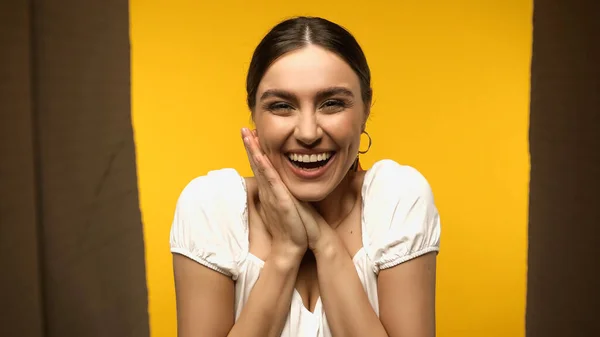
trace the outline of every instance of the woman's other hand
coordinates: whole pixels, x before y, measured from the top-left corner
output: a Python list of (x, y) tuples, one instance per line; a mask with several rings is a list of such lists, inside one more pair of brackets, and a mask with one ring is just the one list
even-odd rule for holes
[(295, 200), (298, 212), (306, 230), (308, 248), (312, 250), (315, 255), (317, 254), (329, 245), (330, 240), (335, 239), (336, 233), (310, 203)]
[(260, 204), (259, 213), (272, 237), (272, 254), (283, 254), (289, 256), (302, 258), (308, 247), (307, 233), (297, 209), (295, 199), (290, 193), (277, 172), (273, 167), (269, 160), (262, 152), (256, 136), (249, 129), (243, 128), (242, 134), (249, 161), (257, 182)]

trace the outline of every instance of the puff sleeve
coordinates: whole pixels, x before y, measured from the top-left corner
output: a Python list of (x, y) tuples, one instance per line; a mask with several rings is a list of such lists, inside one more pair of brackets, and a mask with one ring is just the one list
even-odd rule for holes
[(246, 198), (245, 191), (240, 182), (241, 177), (231, 170), (212, 171), (208, 175), (199, 177), (191, 181), (183, 190), (178, 199), (170, 233), (170, 246), (171, 252), (183, 255), (207, 267), (231, 277), (235, 280), (239, 273), (240, 260), (247, 245), (245, 231), (242, 221)]
[(438, 211), (434, 203), (433, 195), (429, 184), (425, 177), (415, 169), (409, 166), (403, 166), (391, 160), (384, 160), (376, 164), (365, 178), (368, 182), (363, 185), (364, 206), (363, 211), (363, 231), (367, 231), (364, 244), (376, 275), (380, 270), (392, 267), (430, 252), (439, 252), (441, 227)]

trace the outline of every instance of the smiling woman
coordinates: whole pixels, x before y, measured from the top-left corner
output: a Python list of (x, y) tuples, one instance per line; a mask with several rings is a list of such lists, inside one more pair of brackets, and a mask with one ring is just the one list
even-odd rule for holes
[(369, 67), (361, 48), (350, 33), (335, 23), (316, 17), (298, 17), (281, 22), (265, 36), (254, 52), (247, 78), (247, 101), (257, 130), (242, 129), (242, 136), (255, 177), (243, 178), (235, 169), (222, 169), (194, 179), (181, 193), (171, 231), (171, 249), (174, 261), (179, 336), (396, 336), (429, 337), (435, 335), (435, 283), (436, 257), (440, 241), (440, 221), (428, 182), (418, 171), (390, 160), (377, 161), (368, 171), (360, 171), (358, 163), (359, 143), (369, 115), (372, 95)]

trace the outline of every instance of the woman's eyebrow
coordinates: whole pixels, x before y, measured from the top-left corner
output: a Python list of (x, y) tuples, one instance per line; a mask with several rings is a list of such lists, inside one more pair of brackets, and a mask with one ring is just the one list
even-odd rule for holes
[[(331, 87), (319, 90), (316, 95), (316, 100), (322, 100), (329, 97), (333, 96), (338, 95), (346, 96), (351, 98), (355, 97), (352, 91), (345, 87), (339, 86)], [(274, 97), (296, 102), (298, 101), (297, 97), (294, 93), (281, 89), (269, 89), (261, 94), (260, 101), (270, 98)]]
[(268, 98), (275, 97), (285, 99), (285, 100), (296, 101), (297, 99), (296, 95), (288, 91), (280, 89), (271, 89), (267, 90), (261, 95), (260, 100), (264, 100)]
[(352, 98), (354, 97), (352, 91), (345, 87), (337, 86), (333, 87), (331, 87), (323, 89), (318, 91), (316, 96), (317, 100), (322, 100), (329, 97), (333, 96), (338, 95), (346, 96)]

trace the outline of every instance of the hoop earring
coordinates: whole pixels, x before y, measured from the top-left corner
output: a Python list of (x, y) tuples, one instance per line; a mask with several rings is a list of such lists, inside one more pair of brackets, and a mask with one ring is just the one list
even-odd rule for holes
[(366, 134), (368, 138), (368, 148), (364, 151), (358, 151), (359, 154), (365, 154), (369, 151), (372, 144), (372, 140), (370, 136), (367, 132), (363, 130), (362, 133)]
[(355, 160), (352, 166), (351, 167), (351, 171), (357, 172), (359, 167), (360, 167), (359, 160), (359, 155), (362, 154), (366, 154), (369, 150), (372, 144), (372, 140), (370, 136), (367, 132), (363, 130), (362, 133), (366, 134), (368, 138), (369, 141), (367, 150), (363, 151), (361, 151), (359, 150)]

